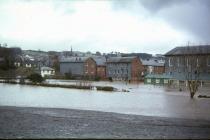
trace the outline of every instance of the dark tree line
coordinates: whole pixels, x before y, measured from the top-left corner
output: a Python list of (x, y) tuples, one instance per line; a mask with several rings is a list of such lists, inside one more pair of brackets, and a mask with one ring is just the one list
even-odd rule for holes
[(2, 47), (0, 44), (0, 69), (5, 70), (13, 69), (15, 68), (14, 64), (15, 58), (17, 55), (21, 55), (22, 54), (22, 50), (21, 49), (17, 47), (16, 48), (12, 48)]

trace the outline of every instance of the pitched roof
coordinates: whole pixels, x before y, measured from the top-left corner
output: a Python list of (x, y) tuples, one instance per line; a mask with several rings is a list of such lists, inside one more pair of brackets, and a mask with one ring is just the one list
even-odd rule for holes
[(106, 60), (106, 58), (104, 57), (91, 57), (97, 62), (95, 63), (99, 66), (105, 66)]
[(147, 78), (154, 78), (167, 79), (173, 79), (173, 77), (172, 76), (165, 73), (161, 74), (148, 74), (144, 77)]
[(53, 71), (55, 70), (49, 67), (41, 67), (42, 72), (44, 70), (51, 70), (49, 71), (53, 70)]
[(107, 63), (128, 63), (132, 62), (133, 59), (137, 57), (110, 57), (109, 59), (108, 57)]
[(164, 55), (166, 56), (181, 55), (186, 55), (201, 54), (210, 54), (210, 45), (200, 45), (198, 46), (189, 46), (177, 47), (171, 50)]
[(150, 60), (141, 60), (142, 64), (142, 65), (149, 66), (164, 66), (164, 63), (159, 63), (159, 62), (152, 59), (148, 59)]
[(70, 57), (68, 58), (64, 58), (60, 60), (60, 62), (64, 62), (75, 63), (83, 63), (89, 58), (91, 57)]

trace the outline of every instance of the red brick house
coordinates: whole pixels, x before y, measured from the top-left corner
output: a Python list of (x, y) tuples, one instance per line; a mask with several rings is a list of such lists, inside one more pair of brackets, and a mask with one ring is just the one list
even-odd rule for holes
[(102, 79), (106, 79), (106, 58), (102, 56), (103, 57), (93, 57), (94, 61), (95, 60), (97, 66), (96, 70), (97, 68), (97, 76), (101, 78)]
[(157, 62), (159, 61), (157, 60), (149, 59), (147, 60), (141, 60), (142, 64), (144, 68), (143, 75), (150, 74), (163, 74), (165, 72), (165, 68), (164, 63)]

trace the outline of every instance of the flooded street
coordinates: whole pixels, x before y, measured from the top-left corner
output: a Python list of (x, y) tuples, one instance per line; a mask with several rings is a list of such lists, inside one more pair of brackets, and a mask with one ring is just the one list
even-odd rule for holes
[[(127, 89), (131, 92), (109, 92), (90, 90), (67, 89), (59, 88), (40, 87), (34, 86), (17, 85), (5, 84), (0, 84), (0, 106), (6, 106), (29, 107), (39, 107), (60, 108), (90, 110), (100, 111), (121, 113), (126, 114), (133, 114), (151, 116), (155, 116), (177, 118), (201, 119), (210, 120), (210, 99), (201, 99), (197, 98), (197, 94), (194, 99), (190, 99), (188, 93), (175, 91), (169, 91), (165, 88), (160, 86), (147, 85), (141, 84), (127, 84), (123, 83), (113, 82), (111, 86), (123, 89)], [(97, 82), (91, 84), (98, 85), (110, 85), (110, 82)]]

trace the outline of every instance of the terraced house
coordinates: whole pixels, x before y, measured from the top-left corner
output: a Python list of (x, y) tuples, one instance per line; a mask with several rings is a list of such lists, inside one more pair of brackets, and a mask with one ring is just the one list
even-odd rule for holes
[(156, 60), (150, 59), (146, 59), (148, 60), (141, 60), (142, 64), (144, 67), (144, 71), (143, 75), (152, 74), (163, 74), (165, 69), (164, 64), (164, 62), (159, 62), (159, 61), (155, 59)]
[(105, 78), (106, 80), (106, 58), (102, 56), (103, 57), (92, 57), (95, 61), (97, 66), (96, 70), (97, 68), (97, 76), (104, 80)]
[(193, 80), (197, 79), (201, 81), (210, 81), (210, 45), (200, 45), (198, 46), (189, 46), (177, 47), (173, 49), (165, 54), (166, 58), (165, 69), (166, 73), (172, 77), (176, 80), (183, 81), (190, 79)]
[(138, 57), (111, 57), (109, 58), (108, 58), (106, 67), (107, 72), (107, 76), (108, 78), (112, 78), (114, 80), (136, 81), (141, 80), (141, 74), (143, 71), (143, 67), (141, 62)]
[(60, 73), (64, 75), (67, 74), (71, 74), (73, 76), (78, 77), (82, 77), (87, 76), (91, 78), (95, 77), (96, 75), (96, 62), (90, 57), (68, 57), (70, 58), (65, 58), (61, 60), (60, 61)]

